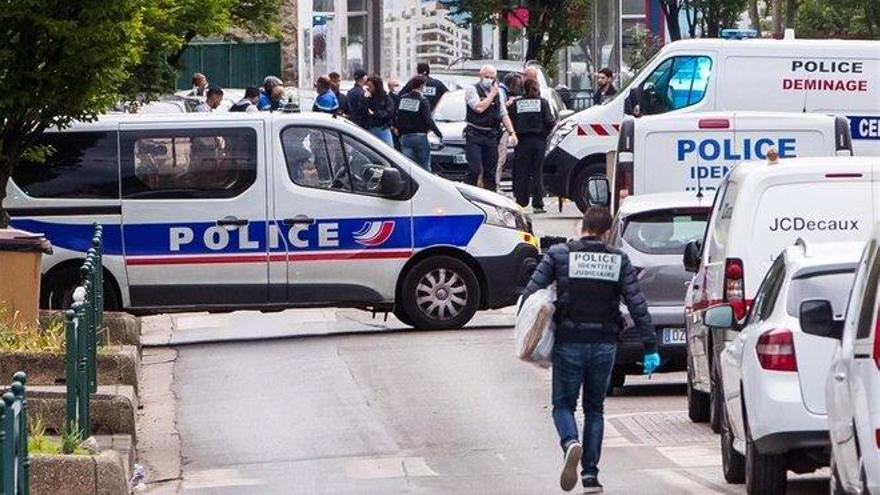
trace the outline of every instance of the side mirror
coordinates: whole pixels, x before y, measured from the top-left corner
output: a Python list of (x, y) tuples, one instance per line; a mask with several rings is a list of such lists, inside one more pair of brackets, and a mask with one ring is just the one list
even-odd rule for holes
[(607, 207), (610, 203), (610, 188), (608, 179), (603, 176), (595, 176), (588, 179), (587, 186), (587, 202), (589, 206), (596, 206)]
[(801, 329), (805, 333), (821, 337), (836, 338), (840, 337), (838, 326), (842, 331), (842, 325), (835, 323), (834, 318), (832, 305), (828, 300), (822, 299), (802, 300), (799, 310), (799, 317)]
[(703, 318), (703, 324), (708, 327), (712, 328), (727, 329), (731, 329), (735, 327), (736, 321), (733, 308), (729, 305), (725, 304), (712, 307), (705, 312)]
[(379, 192), (383, 197), (392, 198), (398, 197), (403, 193), (405, 186), (401, 173), (398, 169), (397, 169), (391, 167), (383, 169), (379, 182)]
[(686, 271), (692, 273), (697, 273), (699, 270), (701, 259), (701, 241), (697, 240), (692, 240), (686, 244), (683, 255), (683, 263)]

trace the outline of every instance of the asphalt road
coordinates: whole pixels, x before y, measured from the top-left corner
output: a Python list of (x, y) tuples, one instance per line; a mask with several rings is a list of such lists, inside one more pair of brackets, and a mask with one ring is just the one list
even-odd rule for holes
[[(173, 386), (177, 399), (177, 425), (183, 448), (183, 493), (233, 494), (398, 493), (562, 493), (557, 483), (561, 457), (550, 415), (550, 373), (514, 359), (511, 330), (471, 330), (442, 332), (414, 332), (310, 338), (188, 346), (180, 349)], [(607, 494), (745, 493), (741, 486), (726, 485), (721, 477), (718, 438), (705, 426), (687, 421), (682, 373), (630, 378), (622, 394), (606, 401), (606, 436), (600, 476)], [(789, 493), (824, 493), (828, 478), (814, 475), (791, 482)]]

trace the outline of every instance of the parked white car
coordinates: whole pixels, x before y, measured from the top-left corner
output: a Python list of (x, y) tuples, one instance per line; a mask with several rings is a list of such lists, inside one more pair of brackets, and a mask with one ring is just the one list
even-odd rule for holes
[(721, 441), (724, 478), (731, 483), (745, 482), (748, 494), (776, 494), (785, 492), (788, 472), (807, 473), (828, 465), (830, 448), (824, 386), (835, 348), (835, 341), (826, 337), (842, 330), (847, 298), (864, 244), (860, 242), (830, 243), (810, 243), (800, 240), (777, 256), (758, 290), (749, 315), (742, 327), (736, 325), (732, 305), (722, 305), (711, 308), (705, 314), (706, 326), (739, 329), (737, 337), (721, 352), (720, 362), (724, 403)]
[(860, 262), (848, 305), (848, 310), (840, 345), (836, 349), (826, 385), (826, 397), (832, 449), (831, 493), (880, 493), (880, 340), (878, 336), (878, 312), (880, 280), (880, 227), (876, 227)]

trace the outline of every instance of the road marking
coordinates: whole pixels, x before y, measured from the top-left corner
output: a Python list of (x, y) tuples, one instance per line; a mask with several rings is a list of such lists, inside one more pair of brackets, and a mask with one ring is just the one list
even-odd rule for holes
[(257, 486), (266, 484), (265, 480), (248, 477), (236, 469), (207, 469), (184, 473), (183, 490), (190, 490), (230, 487)]
[(387, 458), (362, 459), (346, 463), (345, 470), (348, 477), (359, 480), (416, 477), (435, 477), (439, 475), (430, 468), (423, 457), (391, 457)]
[(685, 446), (659, 446), (655, 448), (663, 455), (678, 466), (686, 468), (716, 466), (720, 466), (722, 461), (720, 451), (716, 448), (704, 445), (689, 445)]
[(677, 489), (676, 494), (706, 494), (706, 487), (701, 484), (696, 482), (680, 473), (669, 469), (646, 469), (638, 471), (644, 473), (652, 477), (659, 479), (664, 485), (668, 485)]

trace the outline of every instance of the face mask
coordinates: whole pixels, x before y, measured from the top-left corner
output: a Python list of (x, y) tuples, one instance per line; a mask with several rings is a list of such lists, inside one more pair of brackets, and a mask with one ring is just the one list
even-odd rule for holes
[(482, 78), (480, 83), (483, 88), (485, 89), (489, 89), (492, 85), (494, 81), (494, 79), (488, 78)]

